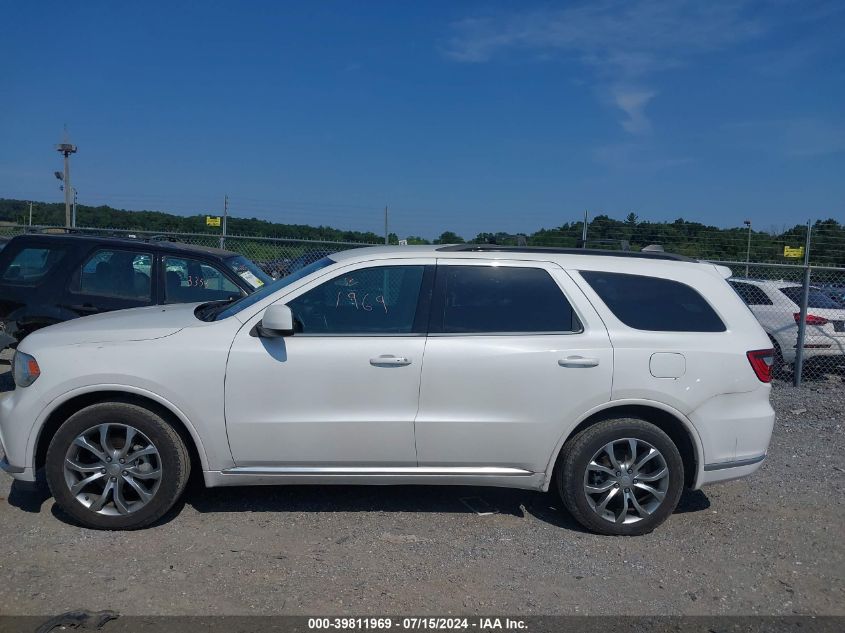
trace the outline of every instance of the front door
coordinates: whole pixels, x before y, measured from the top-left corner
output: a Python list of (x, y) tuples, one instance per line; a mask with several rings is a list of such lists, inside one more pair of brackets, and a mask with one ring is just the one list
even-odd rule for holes
[(390, 265), (351, 265), (326, 281), (313, 283), (281, 300), (293, 310), (296, 334), (281, 338), (258, 338), (253, 328), (260, 314), (247, 323), (235, 338), (227, 365), (225, 406), (227, 429), (234, 460), (238, 466), (327, 466), (342, 467), (417, 466), (413, 424), (417, 409), (433, 268), (423, 260), (392, 260)]
[(431, 325), (421, 383), (420, 406), (415, 426), (419, 466), (468, 467), (509, 467), (537, 472), (544, 471), (560, 437), (574, 426), (582, 413), (610, 399), (614, 355), (606, 329), (580, 290), (558, 265), (541, 262), (493, 261), (458, 259), (439, 260), (431, 312)]

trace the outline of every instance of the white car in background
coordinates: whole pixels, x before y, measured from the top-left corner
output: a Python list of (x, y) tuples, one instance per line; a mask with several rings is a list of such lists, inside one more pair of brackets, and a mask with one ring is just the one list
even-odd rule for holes
[[(802, 286), (793, 282), (730, 278), (729, 282), (753, 313), (775, 345), (776, 363), (789, 364), (795, 363), (802, 296)], [(820, 289), (810, 287), (804, 344), (804, 359), (842, 356), (845, 360), (845, 310), (832, 298)]]

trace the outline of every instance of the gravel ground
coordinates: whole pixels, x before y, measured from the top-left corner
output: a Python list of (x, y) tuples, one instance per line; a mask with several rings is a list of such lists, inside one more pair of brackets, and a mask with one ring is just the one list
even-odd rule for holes
[[(754, 477), (685, 494), (677, 512), (651, 535), (634, 538), (600, 537), (581, 531), (548, 494), (484, 488), (392, 487), (320, 487), (191, 489), (182, 511), (155, 527), (134, 533), (96, 532), (69, 525), (45, 494), (26, 490), (2, 475), (0, 482), (0, 613), (46, 615), (77, 609), (112, 609), (122, 614), (477, 614), (771, 614), (845, 614), (845, 549), (843, 542), (845, 463), (845, 386), (839, 378), (812, 382), (800, 389), (777, 385), (772, 398), (779, 415), (768, 461)], [(466, 507), (465, 498), (481, 498), (495, 513), (482, 517)]]

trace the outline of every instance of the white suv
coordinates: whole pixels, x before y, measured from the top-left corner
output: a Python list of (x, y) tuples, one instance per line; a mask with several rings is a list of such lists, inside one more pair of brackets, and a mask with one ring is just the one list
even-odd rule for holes
[(632, 535), (646, 533), (670, 516), (683, 489), (752, 474), (765, 458), (775, 416), (769, 402), (772, 350), (768, 337), (725, 279), (731, 271), (670, 254), (463, 246), (366, 248), (334, 254), (233, 303), (156, 306), (78, 319), (34, 332), (20, 344), (14, 363), (15, 391), (0, 402), (0, 429), (6, 454), (2, 467), (18, 480), (33, 481), (42, 467), (57, 503), (77, 522), (93, 528), (126, 529), (149, 525), (168, 511), (183, 492), (191, 468), (201, 470), (207, 486), (305, 483), (490, 485), (559, 492), (570, 513), (585, 526), (599, 533)]
[[(758, 280), (742, 278), (731, 278), (729, 282), (756, 317), (774, 345), (776, 366), (779, 370), (780, 363), (791, 364), (795, 362), (803, 287), (793, 282)], [(810, 287), (808, 297), (808, 312), (806, 316), (804, 343), (804, 358), (845, 356), (845, 309), (834, 299), (819, 288)]]

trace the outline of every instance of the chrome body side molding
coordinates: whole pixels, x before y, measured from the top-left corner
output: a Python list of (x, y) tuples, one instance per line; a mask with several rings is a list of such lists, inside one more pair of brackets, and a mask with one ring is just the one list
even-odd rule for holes
[(317, 467), (303, 466), (244, 466), (217, 471), (207, 471), (203, 472), (206, 485), (210, 487), (245, 485), (355, 484), (384, 485), (473, 485), (507, 487), (537, 490), (541, 489), (546, 475), (518, 468), (500, 467), (424, 467), (404, 466), (364, 467), (336, 466)]

